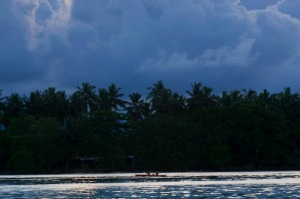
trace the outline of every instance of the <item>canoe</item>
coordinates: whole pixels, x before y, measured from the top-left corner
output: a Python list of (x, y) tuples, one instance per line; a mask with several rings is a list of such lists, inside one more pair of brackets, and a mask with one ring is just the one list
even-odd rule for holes
[(157, 174), (149, 174), (151, 175), (145, 174), (135, 174), (135, 177), (166, 177), (167, 175), (161, 174), (155, 175)]

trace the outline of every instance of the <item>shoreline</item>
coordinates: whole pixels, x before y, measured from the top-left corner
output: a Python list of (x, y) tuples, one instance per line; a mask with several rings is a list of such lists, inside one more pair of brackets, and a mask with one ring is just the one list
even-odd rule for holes
[(9, 175), (58, 175), (71, 174), (69, 175), (76, 174), (109, 174), (124, 173), (141, 174), (150, 173), (154, 173), (158, 172), (159, 174), (168, 173), (218, 173), (243, 172), (293, 172), (300, 171), (300, 168), (280, 168), (250, 169), (245, 169), (237, 168), (233, 169), (232, 168), (228, 169), (221, 169), (199, 170), (172, 170), (168, 171), (150, 170), (151, 171), (145, 170), (115, 170), (111, 171), (89, 170), (83, 170), (77, 169), (79, 170), (60, 171), (49, 173), (24, 173), (0, 171), (0, 176)]

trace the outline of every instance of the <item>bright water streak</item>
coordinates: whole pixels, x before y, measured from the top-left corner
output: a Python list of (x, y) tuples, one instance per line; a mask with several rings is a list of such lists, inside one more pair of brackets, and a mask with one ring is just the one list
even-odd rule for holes
[(227, 172), (221, 173), (204, 172), (202, 173), (167, 173), (167, 177), (163, 178), (150, 177), (145, 177), (139, 178), (130, 173), (122, 174), (83, 174), (61, 175), (30, 175), (8, 176), (0, 176), (0, 198), (169, 198), (173, 197), (180, 198), (289, 198), (300, 198), (300, 172)]

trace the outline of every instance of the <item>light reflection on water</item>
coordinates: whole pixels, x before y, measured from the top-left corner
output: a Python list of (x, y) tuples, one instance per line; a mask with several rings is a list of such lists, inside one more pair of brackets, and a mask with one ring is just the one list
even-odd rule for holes
[(167, 173), (167, 178), (151, 178), (147, 177), (137, 178), (131, 173), (105, 174), (82, 174), (60, 175), (27, 175), (5, 176), (0, 176), (0, 198), (152, 198), (168, 198), (172, 197), (185, 198), (280, 198), (284, 198), (288, 197), (293, 198), (300, 197), (300, 172), (235, 172), (221, 173), (204, 172), (202, 173)]

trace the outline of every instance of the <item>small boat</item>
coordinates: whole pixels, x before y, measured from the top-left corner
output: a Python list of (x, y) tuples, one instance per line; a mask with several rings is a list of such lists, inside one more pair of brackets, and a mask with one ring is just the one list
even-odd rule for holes
[(167, 175), (163, 174), (153, 173), (155, 174), (146, 173), (148, 174), (135, 174), (135, 177), (167, 177)]

